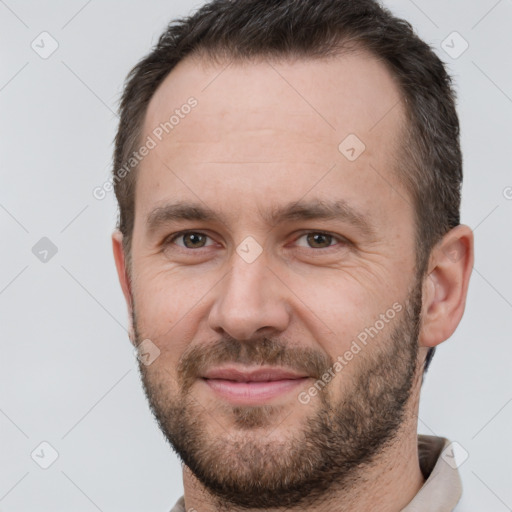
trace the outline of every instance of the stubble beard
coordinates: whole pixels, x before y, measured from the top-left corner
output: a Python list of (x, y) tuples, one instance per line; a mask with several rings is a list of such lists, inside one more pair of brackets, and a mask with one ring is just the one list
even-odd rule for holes
[[(219, 510), (228, 507), (263, 509), (298, 506), (306, 507), (323, 502), (333, 487), (341, 491), (355, 486), (364, 476), (364, 469), (395, 439), (404, 419), (417, 372), (418, 340), (421, 306), (421, 287), (416, 286), (408, 296), (401, 318), (384, 329), (393, 329), (384, 339), (385, 331), (370, 342), (379, 346), (366, 346), (354, 360), (360, 369), (352, 382), (344, 384), (346, 390), (336, 402), (329, 390), (344, 378), (342, 370), (307, 406), (297, 402), (290, 407), (307, 408), (308, 416), (298, 424), (284, 428), (276, 419), (286, 415), (285, 406), (237, 406), (222, 403), (215, 412), (222, 411), (222, 418), (229, 418), (230, 430), (225, 430), (218, 425), (226, 425), (226, 419), (220, 421), (192, 396), (194, 380), (200, 370), (222, 362), (287, 365), (320, 377), (335, 362), (323, 353), (291, 347), (273, 339), (263, 338), (260, 342), (241, 343), (231, 338), (224, 338), (207, 347), (196, 347), (182, 355), (177, 374), (178, 393), (169, 389), (169, 372), (153, 372), (139, 361), (139, 372), (150, 407), (163, 433), (175, 452), (216, 502)], [(140, 340), (134, 314), (133, 323), (138, 344)], [(215, 436), (211, 430), (212, 424), (217, 431)]]

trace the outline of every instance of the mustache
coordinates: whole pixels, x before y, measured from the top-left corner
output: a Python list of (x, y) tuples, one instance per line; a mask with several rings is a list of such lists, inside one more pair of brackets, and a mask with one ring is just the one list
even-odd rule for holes
[(237, 363), (248, 366), (261, 365), (282, 367), (304, 373), (317, 379), (321, 378), (325, 371), (334, 364), (334, 360), (328, 355), (317, 350), (305, 347), (298, 347), (276, 338), (264, 337), (249, 341), (240, 341), (232, 337), (226, 336), (212, 343), (193, 346), (185, 350), (178, 363), (177, 372), (178, 381), (184, 392), (188, 391), (193, 382), (207, 370), (215, 366), (227, 363)]

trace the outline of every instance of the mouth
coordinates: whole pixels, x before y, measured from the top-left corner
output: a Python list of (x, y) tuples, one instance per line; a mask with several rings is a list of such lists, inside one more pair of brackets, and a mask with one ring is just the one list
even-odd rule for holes
[(286, 369), (273, 367), (260, 367), (252, 369), (246, 368), (225, 367), (213, 369), (206, 372), (201, 378), (216, 395), (236, 405), (253, 405), (266, 402), (275, 398), (286, 394), (304, 384), (310, 377), (304, 374), (294, 372)]

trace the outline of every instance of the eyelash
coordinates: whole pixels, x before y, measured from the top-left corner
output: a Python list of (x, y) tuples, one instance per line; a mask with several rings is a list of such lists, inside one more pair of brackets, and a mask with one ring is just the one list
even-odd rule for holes
[[(306, 231), (301, 233), (298, 237), (294, 239), (294, 243), (306, 235), (311, 234), (320, 235), (332, 237), (333, 241), (337, 240), (338, 244), (334, 244), (324, 248), (300, 247), (302, 249), (310, 249), (318, 252), (319, 250), (326, 251), (335, 247), (340, 243), (347, 245), (352, 245), (352, 242), (344, 237), (323, 231)], [(164, 240), (163, 245), (167, 246), (173, 243), (178, 239), (188, 234), (197, 234), (211, 239), (210, 236), (200, 231), (186, 230), (171, 235)], [(205, 246), (194, 249), (181, 246), (176, 244), (181, 250), (188, 251), (202, 252), (202, 250), (206, 250), (210, 246)]]

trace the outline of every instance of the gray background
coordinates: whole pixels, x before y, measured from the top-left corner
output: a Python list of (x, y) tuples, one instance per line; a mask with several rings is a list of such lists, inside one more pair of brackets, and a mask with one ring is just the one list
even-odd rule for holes
[[(111, 253), (110, 235), (117, 215), (112, 192), (101, 201), (94, 198), (91, 190), (107, 181), (117, 119), (115, 113), (124, 77), (134, 63), (148, 51), (170, 19), (188, 12), (202, 2), (178, 1), (44, 1), (0, 0), (0, 160), (1, 170), (0, 205), (0, 324), (1, 328), (0, 385), (0, 511), (93, 511), (168, 510), (182, 493), (181, 468), (151, 416), (140, 385), (134, 356), (126, 332), (126, 312)], [(419, 421), (419, 432), (446, 436), (462, 446), (456, 450), (465, 489), (460, 511), (512, 511), (512, 406), (511, 365), (512, 295), (512, 179), (511, 166), (512, 73), (510, 67), (512, 0), (391, 0), (384, 3), (412, 23), (420, 35), (436, 48), (456, 79), (465, 163), (462, 219), (476, 231), (476, 259), (465, 316), (454, 336), (439, 347), (423, 387)], [(60, 45), (53, 54), (44, 60), (30, 45), (46, 30)], [(35, 449), (41, 463), (50, 462), (48, 447), (42, 457), (40, 443), (48, 441), (60, 456), (48, 469), (42, 469), (30, 456)], [(43, 262), (31, 250), (42, 237), (48, 237), (58, 250), (55, 255), (36, 252)], [(470, 46), (461, 56), (453, 58), (464, 46), (451, 32), (457, 31)], [(444, 39), (452, 48), (452, 57), (441, 48)]]

